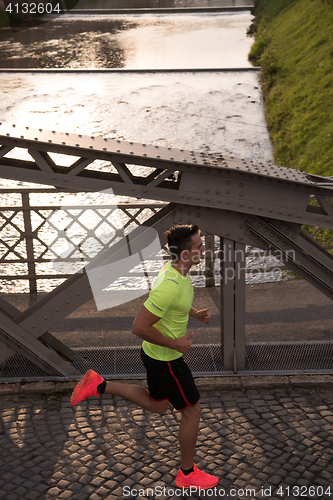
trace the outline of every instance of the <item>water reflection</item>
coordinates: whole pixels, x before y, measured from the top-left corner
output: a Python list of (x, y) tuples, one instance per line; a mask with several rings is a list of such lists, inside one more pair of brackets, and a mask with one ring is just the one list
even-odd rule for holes
[(253, 40), (246, 36), (246, 31), (251, 22), (250, 11), (236, 14), (148, 15), (115, 16), (87, 15), (73, 16), (69, 14), (37, 27), (15, 33), (8, 30), (0, 30), (0, 68), (98, 68), (157, 69), (229, 68), (250, 67), (247, 56)]
[(109, 0), (82, 0), (76, 8), (85, 9), (139, 9), (172, 8), (215, 7), (231, 7), (229, 6), (237, 7), (248, 6), (252, 4), (253, 2), (249, 0), (112, 0), (112, 2)]
[(233, 73), (130, 74), (23, 74), (0, 74), (0, 82), (3, 98), (0, 103), (0, 119), (5, 123), (86, 135), (92, 135), (149, 144), (216, 153), (223, 153), (265, 162), (271, 160), (271, 145), (265, 121), (263, 103), (260, 96), (257, 74), (253, 72)]
[(61, 68), (65, 67), (78, 68), (86, 67), (109, 68), (123, 68), (125, 63), (124, 52), (119, 45), (118, 33), (125, 29), (132, 29), (136, 26), (135, 22), (122, 19), (99, 20), (83, 20), (79, 19), (74, 22), (66, 21), (61, 18), (35, 28), (8, 35), (4, 29), (0, 34), (1, 59), (0, 63), (2, 68)]

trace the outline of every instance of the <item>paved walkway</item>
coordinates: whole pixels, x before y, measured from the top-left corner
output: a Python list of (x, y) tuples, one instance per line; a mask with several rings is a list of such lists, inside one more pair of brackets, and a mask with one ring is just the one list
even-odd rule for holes
[[(152, 499), (161, 500), (182, 498), (239, 499), (333, 499), (333, 375), (230, 377), (197, 379), (202, 397), (202, 420), (196, 455), (197, 465), (221, 478), (217, 489), (204, 493), (177, 490), (174, 483), (179, 464), (179, 453), (177, 437), (179, 414), (170, 408), (163, 416), (151, 415), (120, 399), (104, 396), (100, 402), (96, 397), (72, 409), (68, 400), (75, 382), (55, 383), (45, 381), (33, 384), (0, 384), (0, 497), (9, 500), (79, 500)], [(333, 321), (332, 302), (303, 281), (247, 286), (247, 340), (331, 340)], [(57, 326), (56, 335), (69, 345), (125, 345), (135, 337), (129, 332), (143, 297), (134, 302), (100, 313), (89, 303)], [(220, 333), (219, 312), (219, 295), (217, 289), (196, 289), (195, 305), (204, 304), (210, 308), (213, 318), (209, 330), (193, 323), (198, 341), (219, 342)], [(19, 302), (26, 299), (17, 295), (10, 298), (17, 307), (23, 309), (28, 305)]]
[(21, 386), (21, 394), (2, 394), (0, 398), (0, 497), (9, 500), (32, 500), (67, 499), (84, 500), (145, 499), (207, 498), (216, 499), (272, 499), (303, 498), (312, 499), (333, 499), (333, 385), (302, 386), (291, 384), (265, 388), (243, 387), (232, 390), (221, 389), (216, 381), (215, 390), (202, 390), (202, 419), (196, 454), (197, 465), (221, 478), (218, 487), (206, 492), (183, 491), (176, 488), (174, 482), (179, 462), (177, 435), (179, 415), (170, 408), (164, 415), (151, 415), (120, 399), (105, 396), (100, 400), (94, 397), (72, 409), (69, 402), (73, 382), (58, 386), (58, 393), (29, 393), (34, 386)]
[[(304, 280), (291, 281), (246, 285), (246, 341), (252, 342), (332, 340), (333, 327), (333, 301)], [(141, 340), (131, 333), (132, 326), (134, 319), (147, 297), (145, 295), (136, 299), (113, 308), (97, 311), (94, 300), (89, 301), (50, 330), (58, 338), (67, 345), (74, 348), (83, 347), (103, 347), (141, 345)], [(220, 343), (221, 339), (220, 308), (220, 287), (208, 288), (196, 288), (194, 290), (194, 307), (199, 308), (208, 307), (213, 319), (208, 327), (190, 317), (188, 330), (195, 332), (194, 343)], [(22, 311), (28, 307), (31, 296), (27, 294), (3, 294), (4, 298)]]

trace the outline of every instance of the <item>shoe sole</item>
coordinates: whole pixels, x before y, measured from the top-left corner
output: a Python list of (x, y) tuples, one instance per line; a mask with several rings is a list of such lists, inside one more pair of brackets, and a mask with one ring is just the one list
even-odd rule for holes
[(84, 388), (85, 384), (86, 384), (87, 380), (93, 372), (90, 368), (82, 378), (80, 382), (78, 383), (73, 392), (70, 401), (71, 405), (74, 406), (77, 404), (76, 399), (78, 398), (82, 388)]
[(218, 482), (210, 486), (204, 486), (189, 484), (183, 484), (176, 481), (175, 480), (175, 485), (179, 488), (188, 488), (192, 487), (193, 488), (197, 488), (203, 490), (205, 490), (213, 488), (218, 485)]

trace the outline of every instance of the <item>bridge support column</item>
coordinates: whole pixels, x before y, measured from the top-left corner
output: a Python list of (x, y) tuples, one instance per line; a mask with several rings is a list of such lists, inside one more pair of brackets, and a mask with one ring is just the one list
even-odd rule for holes
[(212, 234), (207, 233), (206, 235), (205, 233), (205, 242), (206, 254), (205, 261), (206, 269), (205, 286), (208, 287), (213, 287), (215, 286), (214, 257), (214, 235)]
[(236, 374), (239, 369), (245, 369), (245, 245), (226, 238), (220, 238), (221, 264), (221, 344), (225, 368), (232, 369)]

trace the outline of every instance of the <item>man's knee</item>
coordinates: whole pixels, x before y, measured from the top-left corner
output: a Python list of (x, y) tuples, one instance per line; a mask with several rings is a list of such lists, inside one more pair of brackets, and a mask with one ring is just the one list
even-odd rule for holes
[(182, 415), (186, 418), (192, 421), (194, 420), (196, 421), (200, 419), (201, 411), (200, 403), (198, 401), (195, 405), (186, 407), (182, 412)]
[(161, 402), (161, 405), (158, 410), (157, 413), (163, 414), (164, 413), (168, 410), (170, 404), (168, 400), (164, 400), (166, 401)]
[(156, 413), (161, 414), (165, 413), (168, 409), (170, 404), (168, 400), (158, 401), (159, 402), (151, 400), (151, 402), (149, 408), (146, 409), (152, 413)]

